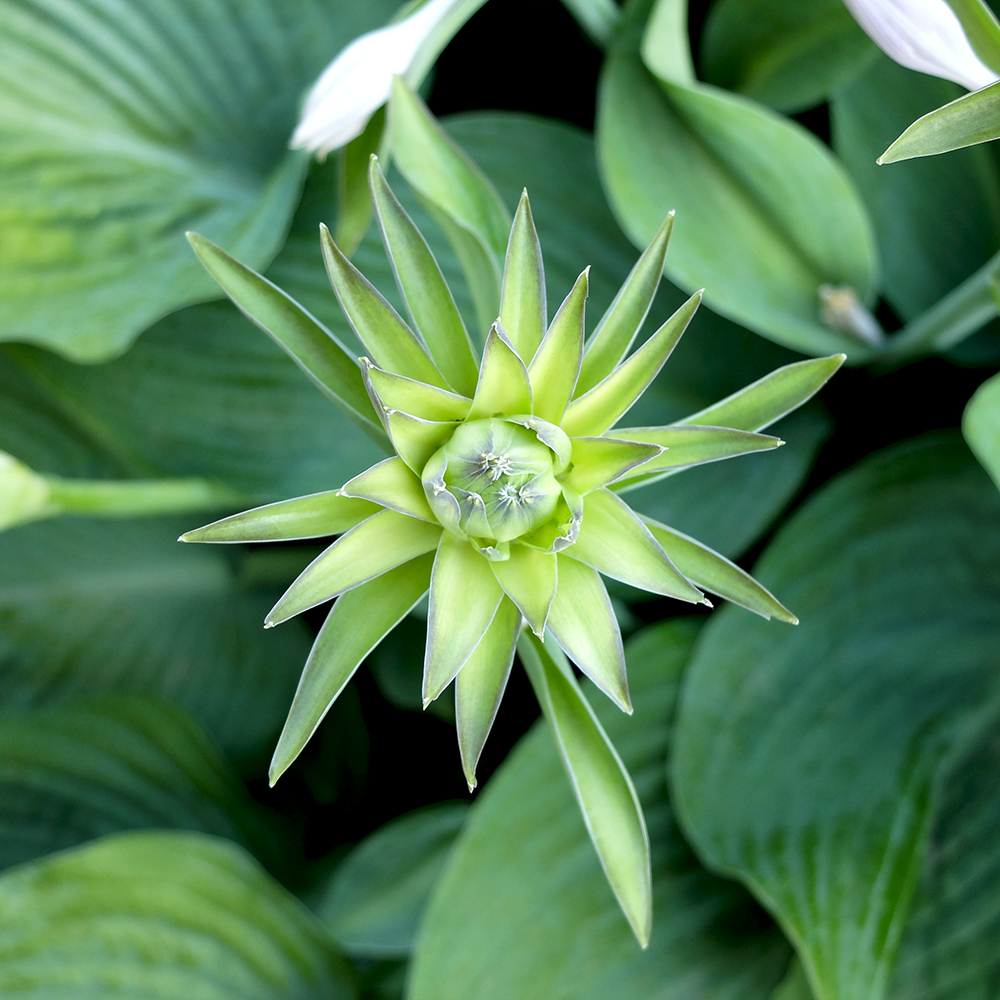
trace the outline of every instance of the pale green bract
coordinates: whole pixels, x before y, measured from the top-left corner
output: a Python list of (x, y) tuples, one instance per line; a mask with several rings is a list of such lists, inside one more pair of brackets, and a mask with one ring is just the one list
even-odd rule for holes
[[(500, 308), (479, 358), (436, 261), (372, 158), (369, 177), (379, 227), (413, 323), (409, 325), (347, 259), (324, 226), (320, 241), (333, 289), (368, 355), (356, 363), (324, 327), (281, 291), (200, 236), (189, 236), (199, 258), (238, 306), (282, 345), (353, 420), (390, 443), (395, 453), (336, 490), (259, 507), (186, 533), (183, 542), (281, 541), (340, 534), (292, 584), (265, 620), (269, 627), (337, 597), (311, 652), (271, 765), (272, 785), (296, 758), (362, 660), (429, 591), (423, 693), (425, 707), (454, 680), (460, 754), (470, 790), (475, 787), (477, 762), (499, 707), (517, 648), (559, 745), (562, 759), (608, 879), (641, 944), (648, 940), (651, 918), (648, 836), (632, 782), (573, 678), (566, 656), (623, 710), (631, 712), (621, 635), (602, 576), (682, 601), (708, 605), (707, 590), (763, 615), (794, 623), (796, 618), (745, 572), (705, 546), (635, 514), (619, 494), (624, 488), (707, 462), (779, 446), (781, 440), (758, 432), (811, 397), (840, 366), (843, 355), (792, 364), (679, 425), (630, 429), (615, 427), (660, 370), (699, 306), (698, 292), (633, 352), (629, 352), (658, 286), (674, 217), (668, 217), (587, 343), (583, 330), (589, 271), (584, 271), (549, 322), (541, 251), (526, 192), (513, 220), (501, 287)], [(665, 453), (696, 438), (698, 446), (685, 461), (665, 461)]]

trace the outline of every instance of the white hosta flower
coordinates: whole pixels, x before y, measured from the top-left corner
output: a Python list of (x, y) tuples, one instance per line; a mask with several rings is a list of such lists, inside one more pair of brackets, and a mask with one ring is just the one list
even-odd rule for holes
[(373, 113), (389, 99), (394, 74), (405, 75), (427, 39), (454, 6), (454, 0), (431, 0), (403, 20), (360, 36), (348, 45), (327, 67), (315, 83), (307, 98), (300, 121), (290, 141), (291, 148), (304, 148), (323, 157), (360, 135)]
[(953, 81), (971, 90), (977, 90), (1000, 79), (997, 74), (983, 63), (972, 48), (958, 18), (946, 0), (844, 0), (845, 4), (858, 23), (880, 48), (896, 62), (908, 68)]

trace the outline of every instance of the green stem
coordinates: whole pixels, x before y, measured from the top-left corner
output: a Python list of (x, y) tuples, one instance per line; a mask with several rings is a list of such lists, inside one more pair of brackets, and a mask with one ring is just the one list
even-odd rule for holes
[(982, 267), (898, 333), (888, 340), (880, 360), (884, 362), (902, 362), (948, 349), (978, 330), (997, 315), (998, 309), (994, 294), (994, 285), (1000, 275), (1000, 252)]
[(108, 481), (71, 479), (44, 475), (44, 481), (49, 491), (49, 510), (52, 514), (69, 513), (93, 516), (125, 517), (183, 513), (239, 505), (244, 499), (241, 495), (226, 487), (198, 478)]

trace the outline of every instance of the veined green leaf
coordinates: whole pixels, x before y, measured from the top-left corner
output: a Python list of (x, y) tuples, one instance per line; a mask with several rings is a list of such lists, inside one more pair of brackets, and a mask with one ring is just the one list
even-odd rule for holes
[(638, 443), (634, 441), (603, 437), (573, 438), (573, 464), (570, 472), (562, 477), (562, 482), (581, 495), (585, 495), (598, 488), (614, 482), (630, 471), (661, 454), (663, 448), (657, 443)]
[(342, 536), (315, 559), (291, 585), (266, 618), (265, 627), (274, 626), (310, 608), (329, 600), (435, 548), (440, 540), (441, 527), (391, 510), (381, 510)]
[(491, 563), (494, 574), (507, 595), (515, 604), (533, 631), (539, 636), (543, 636), (549, 612), (557, 587), (557, 566), (555, 554), (519, 544), (513, 544), (510, 549), (510, 559)]
[(437, 698), (464, 665), (479, 644), (492, 621), (503, 596), (503, 592), (492, 571), (490, 562), (467, 542), (445, 531), (440, 539), (431, 578), (427, 638), (422, 695), (424, 707)]
[(584, 513), (577, 542), (565, 552), (567, 556), (588, 564), (603, 574), (647, 591), (694, 603), (708, 603), (704, 596), (673, 564), (643, 522), (622, 499), (608, 489), (598, 489), (584, 496)]
[(9, 871), (0, 878), (0, 919), (6, 931), (0, 944), (0, 992), (7, 995), (120, 998), (150, 996), (223, 1000), (236, 996), (265, 1000), (349, 1000), (355, 996), (350, 968), (317, 918), (297, 899), (265, 873), (241, 847), (222, 839), (194, 833), (149, 831), (114, 835)]
[(233, 515), (183, 534), (179, 540), (185, 542), (237, 543), (246, 542), (286, 541), (319, 537), (343, 533), (379, 511), (378, 506), (367, 501), (339, 495), (339, 491), (330, 491), (278, 502)]
[(773, 617), (791, 624), (798, 624), (798, 619), (789, 611), (765, 588), (739, 567), (723, 556), (698, 541), (644, 516), (643, 521), (673, 564), (689, 579), (704, 589), (766, 618)]
[(561, 420), (574, 391), (579, 374), (584, 342), (585, 307), (589, 288), (589, 266), (578, 278), (570, 292), (560, 307), (528, 367), (534, 408), (537, 416), (558, 424)]
[(444, 132), (421, 100), (400, 77), (396, 77), (389, 106), (389, 134), (396, 165), (442, 225), (460, 260), (474, 297), (479, 321), (484, 329), (498, 316), (500, 297), (500, 260), (505, 253), (511, 223), (509, 215), (492, 185), (475, 164)]
[(447, 384), (423, 346), (395, 310), (338, 248), (325, 225), (321, 224), (320, 241), (328, 275), (339, 302), (352, 327), (379, 367), (442, 388), (447, 388)]
[(424, 420), (439, 421), (462, 420), (467, 415), (471, 406), (471, 399), (407, 377), (382, 370), (363, 357), (364, 376), (374, 389), (384, 408), (395, 409)]
[(344, 485), (338, 492), (344, 496), (360, 498), (407, 515), (432, 523), (437, 523), (427, 501), (420, 479), (397, 455), (370, 468)]
[(587, 392), (573, 400), (567, 409), (561, 426), (570, 437), (600, 435), (613, 426), (640, 396), (660, 370), (686, 329), (700, 303), (702, 295), (700, 291), (689, 298), (652, 336), (609, 375)]
[(507, 247), (501, 290), (500, 318), (502, 327), (518, 354), (526, 365), (532, 360), (545, 332), (547, 319), (546, 292), (542, 253), (526, 189), (522, 194), (514, 217)]
[(660, 445), (664, 451), (628, 472), (624, 479), (629, 483), (642, 477), (642, 482), (648, 482), (647, 476), (776, 448), (785, 443), (777, 437), (723, 427), (713, 427), (701, 425), (673, 425), (659, 428), (618, 428), (616, 433), (630, 441), (644, 442)]
[(1000, 82), (965, 95), (915, 121), (879, 156), (877, 162), (882, 165), (917, 157), (934, 155), (1000, 138)]
[(428, 591), (433, 556), (425, 553), (342, 595), (333, 606), (310, 652), (269, 769), (269, 781), (272, 787), (301, 752), (333, 704), (366, 656)]
[(621, 634), (605, 587), (596, 571), (580, 562), (569, 558), (563, 553), (558, 556), (558, 587), (549, 614), (548, 627), (560, 645), (583, 672), (622, 710), (631, 713), (632, 709), (629, 696)]
[(721, 401), (678, 422), (682, 425), (707, 425), (759, 432), (808, 401), (832, 376), (847, 358), (843, 353), (826, 358), (818, 358), (793, 363), (778, 369)]
[(333, 400), (348, 417), (380, 444), (385, 445), (384, 437), (373, 416), (357, 363), (333, 334), (287, 294), (265, 278), (241, 263), (211, 242), (198, 234), (189, 233), (188, 238), (202, 264), (239, 309), (283, 348), (312, 380)]
[(447, 802), (424, 807), (394, 819), (368, 836), (350, 852), (336, 868), (316, 912), (335, 939), (350, 955), (373, 959), (404, 958), (411, 952), (426, 904), (445, 865), (469, 811), (468, 802)]
[(501, 602), (487, 631), (456, 678), (455, 699), (457, 735), (464, 774), (471, 793), (477, 785), (476, 769), (481, 753), (494, 721), (509, 677), (521, 624), (521, 610), (506, 596)]
[(632, 782), (594, 713), (580, 691), (569, 668), (557, 650), (545, 646), (534, 636), (524, 632), (518, 646), (521, 658), (550, 727), (589, 833), (609, 882), (641, 946), (648, 944), (652, 921), (652, 895), (648, 836), (641, 807)]
[(476, 393), (468, 419), (473, 420), (492, 416), (496, 414), (530, 414), (532, 410), (532, 392), (528, 374), (523, 362), (507, 338), (498, 320), (491, 328), (485, 347)]
[(981, 385), (973, 395), (965, 409), (962, 422), (962, 428), (965, 439), (971, 449), (996, 484), (1000, 489), (1000, 376), (994, 376)]
[(648, 313), (661, 279), (667, 247), (673, 228), (675, 213), (671, 210), (649, 245), (642, 254), (588, 341), (576, 389), (578, 396), (591, 389), (611, 373), (628, 352)]
[(435, 258), (423, 237), (388, 186), (376, 157), (372, 156), (369, 172), (371, 192), (383, 241), (391, 261), (398, 285), (418, 331), (422, 335), (432, 357), (449, 383), (461, 393), (470, 396), (474, 393), (478, 375), (476, 357), (460, 314)]

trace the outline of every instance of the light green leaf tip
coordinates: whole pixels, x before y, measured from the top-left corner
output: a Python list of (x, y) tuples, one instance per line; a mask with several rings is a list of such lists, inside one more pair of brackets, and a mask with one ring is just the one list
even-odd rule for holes
[(502, 326), (515, 349), (525, 364), (531, 361), (542, 340), (547, 320), (545, 280), (542, 253), (526, 189), (522, 193), (513, 222), (507, 248), (501, 292), (500, 318)]

